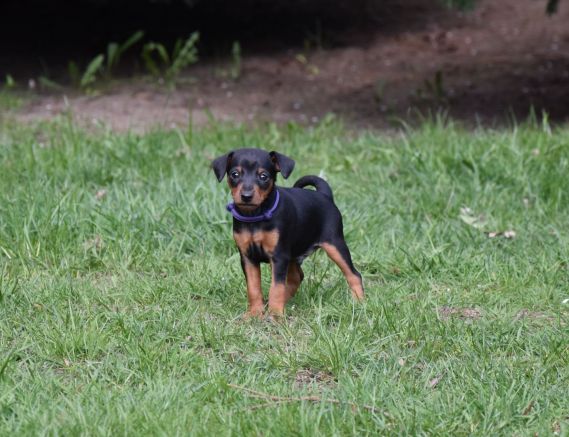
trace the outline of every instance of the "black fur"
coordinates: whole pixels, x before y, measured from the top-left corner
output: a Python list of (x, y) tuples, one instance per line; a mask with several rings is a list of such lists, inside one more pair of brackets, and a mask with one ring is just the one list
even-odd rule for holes
[(317, 192), (319, 192), (327, 196), (333, 201), (333, 194), (330, 185), (323, 179), (317, 176), (309, 175), (308, 176), (304, 176), (299, 179), (295, 182), (294, 187), (299, 188), (303, 188), (310, 185), (315, 187)]
[[(361, 276), (353, 265), (349, 250), (344, 239), (342, 217), (333, 200), (332, 190), (327, 182), (316, 176), (304, 176), (295, 183), (293, 188), (278, 187), (281, 199), (272, 219), (253, 223), (245, 223), (233, 218), (233, 232), (238, 235), (244, 232), (254, 234), (260, 231), (278, 230), (278, 243), (273, 253), (269, 254), (259, 245), (251, 244), (242, 256), (242, 260), (257, 266), (260, 262), (271, 262), (273, 269), (273, 283), (285, 283), (287, 278), (287, 270), (291, 262), (297, 262), (299, 267), (305, 257), (325, 243), (334, 247), (339, 253), (353, 274), (361, 280)], [(239, 199), (235, 199), (240, 214), (252, 216), (258, 215), (271, 208), (275, 201), (277, 187), (274, 183), (279, 171), (286, 179), (294, 168), (294, 160), (276, 152), (268, 152), (258, 149), (237, 149), (213, 161), (212, 166), (219, 181), (228, 173), (230, 187), (247, 191), (256, 183), (261, 190), (271, 186), (271, 191), (260, 205), (244, 205), (248, 208), (240, 208)], [(271, 182), (259, 181), (259, 169), (264, 169), (270, 174)], [(314, 186), (317, 191), (301, 188), (308, 185)]]

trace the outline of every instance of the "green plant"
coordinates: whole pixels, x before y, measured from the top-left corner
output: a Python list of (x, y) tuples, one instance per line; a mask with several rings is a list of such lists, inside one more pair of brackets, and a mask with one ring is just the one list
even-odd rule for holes
[(4, 85), (0, 87), (0, 109), (3, 111), (0, 111), (0, 121), (2, 118), (2, 113), (6, 110), (10, 111), (19, 107), (22, 103), (22, 99), (20, 93), (16, 91), (17, 84), (14, 78), (10, 74), (6, 74)]
[(454, 8), (464, 10), (469, 10), (473, 9), (475, 5), (477, 0), (441, 0), (444, 5), (449, 8)]
[(549, 0), (547, 1), (546, 10), (547, 14), (551, 15), (556, 13), (558, 11), (559, 1), (560, 0)]
[(322, 50), (324, 47), (324, 35), (321, 20), (317, 19), (314, 26), (314, 30), (307, 33), (304, 39), (304, 51), (309, 52), (313, 50)]
[(144, 31), (137, 31), (130, 36), (124, 43), (120, 44), (112, 42), (107, 45), (106, 68), (106, 72), (107, 76), (110, 76), (113, 69), (117, 66), (120, 61), (121, 57), (125, 52), (139, 41), (144, 37)]
[[(92, 86), (96, 81), (99, 75), (104, 71), (107, 78), (110, 78), (113, 70), (117, 66), (125, 52), (143, 38), (145, 32), (137, 31), (130, 36), (126, 41), (121, 44), (114, 42), (109, 43), (107, 46), (106, 54), (99, 54), (92, 59), (87, 65), (84, 71), (82, 72), (77, 62), (73, 61), (69, 61), (67, 67), (69, 79), (73, 86), (86, 90), (90, 90)], [(49, 88), (54, 88), (58, 85), (45, 77), (43, 81), (45, 86)]]
[(384, 99), (386, 83), (385, 81), (380, 79), (380, 80), (376, 81), (374, 88), (374, 100), (379, 104), (383, 103)]
[(5, 83), (5, 85), (4, 85), (6, 89), (10, 89), (15, 88), (16, 84), (15, 80), (13, 78), (10, 74), (6, 74)]
[(242, 62), (241, 51), (241, 47), (238, 41), (235, 41), (232, 46), (231, 54), (232, 58), (232, 62), (230, 70), (230, 75), (232, 79), (237, 80), (241, 75)]
[[(450, 8), (455, 8), (465, 10), (469, 10), (474, 8), (478, 0), (440, 0), (443, 4)], [(546, 0), (546, 13), (549, 15), (555, 14), (558, 10), (559, 0)]]
[(97, 76), (102, 69), (105, 58), (104, 54), (99, 54), (94, 58), (90, 61), (85, 70), (81, 76), (79, 83), (80, 88), (84, 89), (88, 89), (96, 80)]
[(437, 70), (434, 75), (432, 79), (425, 79), (422, 87), (417, 89), (415, 92), (417, 98), (421, 100), (425, 100), (432, 101), (439, 103), (443, 103), (446, 101), (447, 95), (444, 84), (444, 77), (442, 71)]
[(47, 90), (62, 90), (63, 86), (56, 82), (50, 79), (47, 76), (43, 75), (38, 78), (38, 82), (41, 88)]
[(71, 83), (74, 87), (78, 88), (80, 87), (81, 77), (81, 73), (78, 65), (77, 62), (73, 61), (69, 61), (67, 65), (67, 72)]
[(97, 77), (103, 69), (104, 59), (105, 61), (105, 55), (99, 54), (90, 61), (82, 73), (77, 61), (69, 61), (67, 70), (71, 83), (74, 87), (89, 91), (97, 79)]
[(446, 93), (443, 80), (443, 74), (441, 70), (436, 70), (434, 77), (431, 81), (425, 80), (425, 87), (428, 93), (432, 95), (436, 100), (442, 100), (446, 97)]
[(198, 61), (198, 54), (196, 45), (199, 39), (199, 32), (194, 32), (186, 40), (178, 39), (176, 42), (170, 54), (164, 45), (160, 43), (152, 42), (146, 43), (143, 48), (141, 55), (149, 72), (155, 76), (164, 75), (168, 81), (175, 81), (182, 69)]
[(159, 76), (162, 72), (162, 67), (159, 65), (168, 66), (170, 63), (170, 57), (167, 50), (163, 44), (154, 42), (149, 42), (144, 45), (141, 55), (145, 63), (146, 68), (152, 75)]
[(181, 70), (198, 61), (198, 53), (196, 45), (199, 39), (199, 32), (195, 32), (185, 40), (179, 39), (177, 40), (172, 53), (172, 65), (168, 68), (166, 73), (168, 77), (172, 79), (179, 75)]
[(306, 70), (306, 71), (312, 75), (316, 76), (320, 73), (319, 69), (316, 65), (311, 63), (308, 58), (304, 53), (298, 53), (295, 57), (295, 58)]

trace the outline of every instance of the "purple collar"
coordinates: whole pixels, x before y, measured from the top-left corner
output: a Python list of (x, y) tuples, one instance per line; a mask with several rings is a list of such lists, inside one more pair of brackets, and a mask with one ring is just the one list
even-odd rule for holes
[(246, 216), (242, 215), (237, 211), (234, 203), (227, 204), (226, 208), (232, 215), (235, 219), (242, 222), (251, 223), (267, 220), (270, 220), (278, 206), (280, 198), (279, 190), (275, 188), (276, 194), (275, 202), (271, 208), (267, 211), (260, 215), (254, 216)]

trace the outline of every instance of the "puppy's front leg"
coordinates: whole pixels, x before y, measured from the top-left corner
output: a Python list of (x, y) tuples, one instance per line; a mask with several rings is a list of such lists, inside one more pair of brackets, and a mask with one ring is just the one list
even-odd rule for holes
[(263, 298), (261, 284), (261, 271), (259, 263), (255, 263), (241, 253), (241, 264), (246, 278), (248, 301), (248, 310), (246, 315), (250, 317), (261, 317), (263, 313)]
[(284, 314), (284, 308), (289, 297), (290, 297), (286, 287), (286, 282), (289, 264), (289, 259), (281, 256), (271, 258), (272, 278), (269, 294), (269, 312), (273, 315), (280, 316)]

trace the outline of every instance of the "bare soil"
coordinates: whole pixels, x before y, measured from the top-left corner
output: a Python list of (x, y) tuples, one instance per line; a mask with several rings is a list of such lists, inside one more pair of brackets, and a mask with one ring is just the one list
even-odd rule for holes
[(441, 320), (448, 320), (454, 316), (464, 320), (478, 320), (481, 316), (481, 311), (475, 308), (455, 308), (447, 306), (443, 306), (438, 309), (438, 313)]
[(431, 6), (433, 2), (416, 0), (384, 20), (378, 20), (376, 28), (345, 35), (346, 44), (332, 49), (323, 48), (282, 50), (277, 53), (249, 54), (245, 46), (241, 72), (235, 81), (228, 76), (231, 61), (204, 60), (189, 69), (173, 91), (156, 80), (142, 77), (117, 81), (97, 88), (98, 95), (85, 95), (72, 90), (37, 95), (16, 112), (16, 118), (26, 121), (48, 119), (68, 109), (83, 123), (104, 123), (117, 130), (143, 131), (158, 125), (169, 127), (186, 125), (190, 119), (197, 124), (205, 123), (210, 115), (219, 120), (242, 122), (262, 121), (316, 123), (329, 113), (336, 114), (352, 127), (384, 128), (398, 118), (412, 119), (418, 114), (442, 109), (451, 116), (467, 123), (497, 124), (527, 117), (532, 106), (538, 114), (546, 110), (551, 120), (562, 122), (569, 120), (569, 2), (561, 1), (558, 13), (549, 17), (545, 13), (545, 1), (525, 0), (480, 1), (472, 12), (459, 12)]

